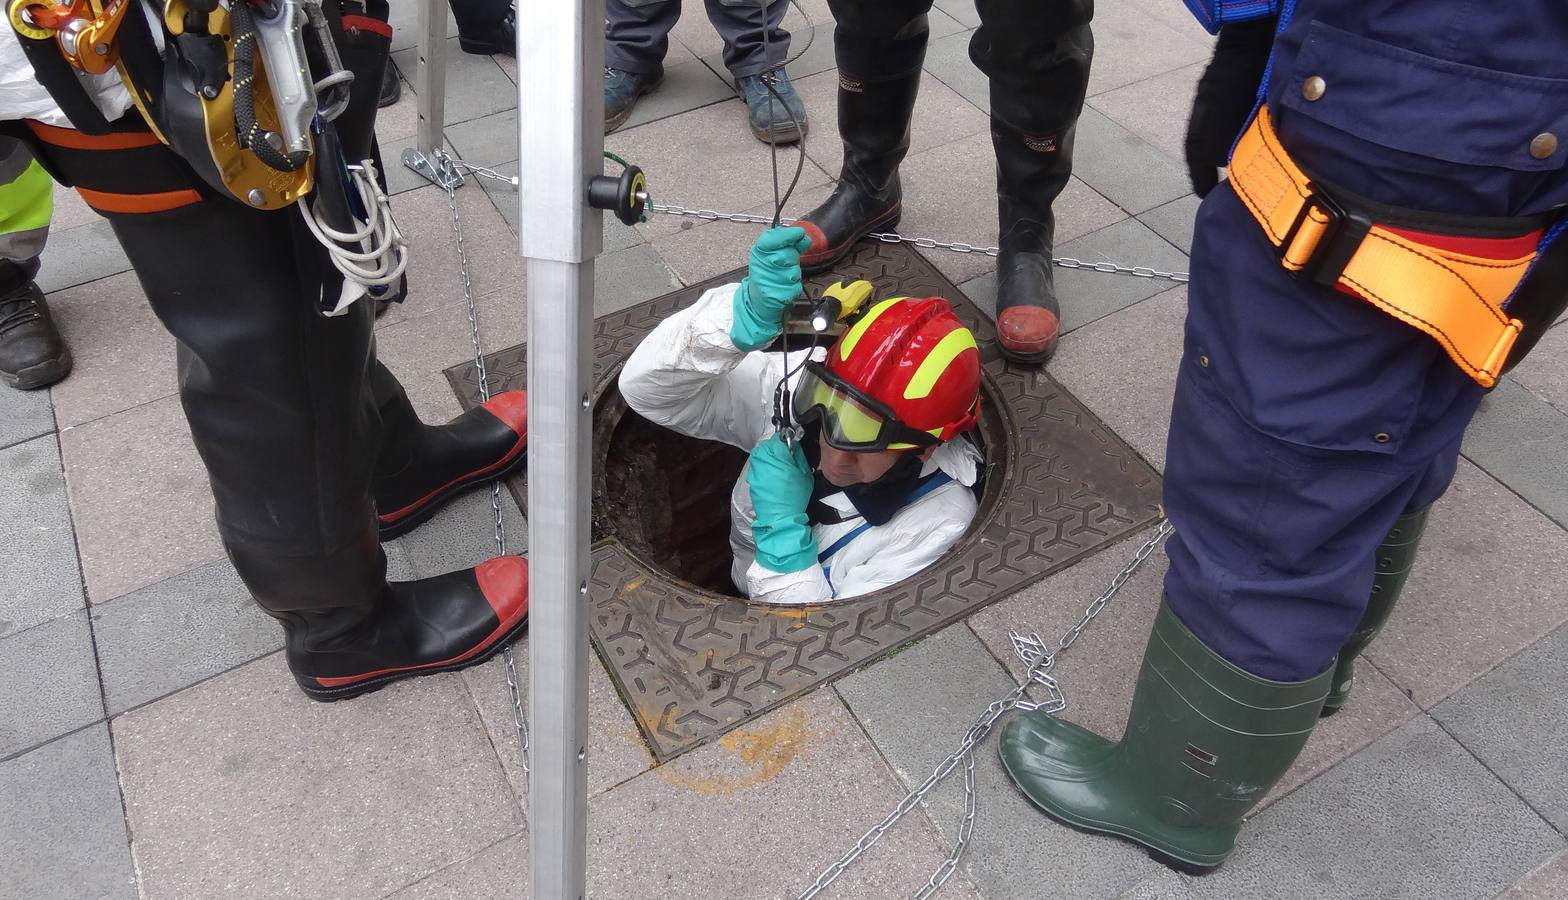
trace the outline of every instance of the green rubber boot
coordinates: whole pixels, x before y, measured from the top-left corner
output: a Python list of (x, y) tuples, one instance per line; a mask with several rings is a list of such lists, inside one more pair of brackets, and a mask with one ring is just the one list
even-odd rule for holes
[(1387, 621), (1412, 569), (1431, 507), (1431, 505), (1402, 516), (1378, 548), (1374, 580), (1368, 605), (1361, 621), (1339, 653), (1330, 692), (1321, 715), (1327, 716), (1337, 712), (1347, 700), (1354, 682), (1354, 663), (1356, 658), (1373, 640)]
[(1123, 739), (1117, 743), (1041, 712), (1022, 714), (1005, 725), (1000, 738), (1001, 762), (1022, 792), (1037, 806), (1057, 820), (1081, 829), (1117, 835), (1149, 847), (1156, 859), (1190, 872), (1211, 869), (1229, 857), (1244, 817), (1290, 767), (1316, 724), (1333, 669), (1303, 682), (1274, 682), (1244, 672), (1203, 645), (1162, 602), (1146, 651)]

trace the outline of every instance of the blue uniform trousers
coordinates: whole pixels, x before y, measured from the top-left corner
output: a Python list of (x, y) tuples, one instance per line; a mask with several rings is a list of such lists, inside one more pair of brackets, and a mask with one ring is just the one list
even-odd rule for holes
[[(768, 28), (766, 55), (764, 51), (763, 12), (758, 0), (706, 0), (707, 14), (713, 26), (723, 40), (725, 65), (736, 78), (754, 75), (780, 64), (789, 57), (790, 33), (780, 26), (788, 6), (788, 0), (769, 0), (767, 11)], [(682, 0), (606, 0), (606, 65), (629, 72), (651, 73), (661, 65), (668, 51), (668, 35), (680, 18)]]

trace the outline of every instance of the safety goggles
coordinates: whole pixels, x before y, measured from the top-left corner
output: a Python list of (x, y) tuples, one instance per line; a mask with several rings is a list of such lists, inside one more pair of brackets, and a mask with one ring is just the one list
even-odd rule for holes
[(849, 452), (867, 452), (922, 449), (939, 445), (941, 440), (930, 433), (913, 428), (903, 422), (884, 404), (868, 396), (842, 379), (821, 363), (813, 361), (807, 363), (793, 395), (793, 411), (796, 421), (804, 425), (820, 420), (824, 440), (830, 447)]

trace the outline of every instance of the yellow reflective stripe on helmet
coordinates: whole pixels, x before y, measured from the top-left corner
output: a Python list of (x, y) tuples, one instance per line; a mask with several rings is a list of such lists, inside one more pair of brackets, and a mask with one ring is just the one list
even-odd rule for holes
[(977, 349), (977, 344), (973, 335), (968, 328), (957, 328), (942, 338), (922, 362), (906, 387), (903, 397), (907, 400), (923, 399), (929, 395), (942, 375), (958, 355), (969, 348)]
[(844, 334), (839, 343), (839, 353), (841, 361), (847, 361), (853, 352), (855, 347), (868, 329), (879, 317), (895, 304), (908, 298), (905, 297), (894, 297), (883, 301), (875, 305), (867, 312)]

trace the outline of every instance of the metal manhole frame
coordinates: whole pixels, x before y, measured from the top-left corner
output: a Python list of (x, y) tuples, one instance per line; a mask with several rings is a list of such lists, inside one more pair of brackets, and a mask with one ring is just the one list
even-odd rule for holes
[[(863, 597), (806, 607), (769, 606), (711, 592), (680, 580), (612, 537), (594, 543), (589, 581), (590, 629), (593, 643), (657, 762), (662, 763), (1035, 583), (1156, 520), (1161, 485), (1157, 473), (1088, 409), (1043, 370), (1009, 365), (995, 350), (994, 325), (974, 304), (911, 247), (865, 243), (832, 273), (807, 280), (810, 285), (870, 275), (887, 296), (886, 283), (934, 283), (929, 293), (946, 296), (980, 341), (989, 396), (1002, 400), (985, 411), (1004, 420), (1006, 458), (989, 479), (975, 527), (939, 562), (909, 579)], [(601, 428), (599, 411), (627, 355), (658, 322), (711, 287), (740, 279), (743, 268), (594, 319), (594, 489), (600, 494), (611, 428)], [(486, 355), (492, 392), (525, 386), (526, 346), (521, 344)], [(465, 409), (478, 402), (478, 387), (472, 363), (445, 372)], [(1078, 465), (1064, 465), (1046, 446), (1076, 445)], [(507, 485), (526, 515), (526, 480), (520, 474)], [(1082, 527), (1070, 539), (1060, 533), (1076, 515)], [(997, 453), (997, 441), (988, 439), (988, 455)]]

